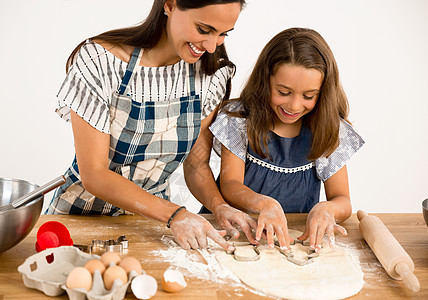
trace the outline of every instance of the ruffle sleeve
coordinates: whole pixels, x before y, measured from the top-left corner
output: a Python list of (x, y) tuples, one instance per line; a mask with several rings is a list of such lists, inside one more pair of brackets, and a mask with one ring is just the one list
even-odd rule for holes
[(315, 161), (316, 172), (319, 179), (325, 181), (328, 179), (344, 166), (351, 157), (364, 145), (364, 141), (355, 131), (351, 125), (346, 122), (347, 121), (342, 120), (340, 124), (339, 133), (339, 145), (337, 149), (329, 156), (320, 158)]
[[(214, 122), (210, 125), (209, 129), (213, 134), (214, 138), (213, 143), (213, 148), (218, 155), (221, 156), (221, 145), (225, 146), (226, 148), (245, 162), (248, 142), (246, 126), (246, 119), (242, 118), (228, 116), (223, 110), (217, 116)], [(238, 103), (232, 102), (225, 108), (231, 111), (236, 111), (240, 110), (241, 105)]]
[(56, 109), (57, 114), (66, 121), (70, 121), (70, 110), (72, 110), (91, 125), (91, 126), (104, 133), (110, 133), (109, 106), (109, 100), (111, 96), (111, 89), (104, 81), (106, 71), (103, 66), (103, 56), (105, 53), (105, 49), (91, 41), (87, 41), (81, 48), (78, 53), (75, 61), (71, 67), (57, 95), (58, 105)]
[(206, 84), (207, 88), (204, 94), (205, 96), (202, 102), (202, 118), (204, 118), (210, 114), (216, 107), (224, 97), (226, 92), (226, 87), (227, 81), (233, 77), (235, 72), (235, 67), (230, 66), (226, 66), (219, 69), (211, 76), (207, 76), (208, 83)]

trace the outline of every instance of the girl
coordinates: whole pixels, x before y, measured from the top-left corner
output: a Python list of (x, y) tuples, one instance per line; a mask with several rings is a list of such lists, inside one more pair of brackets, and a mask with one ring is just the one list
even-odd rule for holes
[(209, 153), (204, 147), (211, 144), (212, 135), (207, 133), (216, 107), (221, 100), (229, 96), (230, 82), (235, 70), (234, 66), (228, 59), (223, 42), (229, 31), (233, 30), (236, 21), (244, 4), (245, 0), (155, 0), (151, 11), (146, 20), (138, 26), (106, 32), (81, 43), (72, 53), (67, 62), (67, 76), (58, 94), (59, 105), (56, 112), (64, 119), (72, 123), (76, 155), (71, 167), (66, 171), (67, 182), (57, 190), (48, 210), (48, 214), (101, 214), (114, 216), (127, 213), (134, 213), (166, 222), (179, 244), (186, 249), (207, 246), (207, 235), (226, 249), (230, 247), (218, 232), (203, 218), (169, 202), (169, 177), (186, 158), (194, 145), (198, 148), (197, 155), (189, 154), (194, 166), (198, 167), (198, 177), (187, 174), (192, 190), (205, 205), (211, 206), (226, 229), (230, 229), (233, 223), (238, 223), (252, 239), (251, 228), (257, 223), (247, 215), (225, 204), (218, 190), (204, 187), (216, 186), (210, 169), (199, 165), (208, 165)]
[[(277, 236), (280, 245), (284, 250), (289, 247), (290, 240), (284, 213), (309, 212), (304, 233), (298, 238), (302, 240), (310, 239), (310, 246), (318, 251), (325, 233), (329, 236), (330, 246), (334, 246), (334, 231), (347, 234), (344, 228), (336, 224), (348, 218), (352, 213), (345, 162), (365, 143), (354, 131), (347, 120), (348, 112), (348, 101), (339, 81), (338, 69), (332, 53), (324, 39), (314, 30), (299, 28), (292, 28), (279, 33), (262, 50), (251, 75), (239, 98), (229, 101), (210, 128), (216, 139), (221, 142), (221, 161), (220, 184), (221, 191), (227, 202), (236, 207), (259, 215), (256, 233), (256, 240), (260, 239), (265, 229), (269, 246), (274, 247), (273, 237)], [(320, 181), (324, 183), (327, 201), (319, 203)]]

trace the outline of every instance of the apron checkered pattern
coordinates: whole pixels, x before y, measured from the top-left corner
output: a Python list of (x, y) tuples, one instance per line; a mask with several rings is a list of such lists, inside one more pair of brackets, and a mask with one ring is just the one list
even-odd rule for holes
[[(188, 68), (188, 96), (164, 101), (155, 101), (137, 102), (127, 93), (129, 84), (141, 60), (142, 50), (135, 48), (122, 81), (117, 91), (113, 94), (110, 107), (110, 136), (109, 169), (122, 175), (153, 195), (169, 200), (169, 177), (185, 159), (193, 146), (200, 132), (201, 116), (201, 102), (199, 96), (195, 92), (194, 75), (195, 77), (194, 65), (186, 64)], [(67, 182), (58, 188), (46, 213), (51, 214), (93, 214), (116, 215), (128, 213), (122, 209), (114, 206), (96, 197), (85, 190), (80, 179), (76, 157), (66, 173)]]

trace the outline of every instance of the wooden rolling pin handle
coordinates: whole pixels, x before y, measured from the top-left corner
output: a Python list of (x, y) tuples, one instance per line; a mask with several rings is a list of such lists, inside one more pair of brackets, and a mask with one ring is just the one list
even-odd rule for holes
[(395, 267), (395, 271), (400, 275), (405, 285), (411, 290), (415, 292), (418, 292), (420, 288), (420, 284), (417, 278), (410, 270), (407, 264), (402, 262), (403, 263), (398, 263)]
[(359, 227), (361, 233), (366, 241), (384, 268), (388, 275), (397, 280), (402, 280), (406, 287), (413, 291), (417, 292), (421, 287), (417, 278), (413, 273), (414, 265), (412, 260), (395, 238), (378, 217), (369, 215), (360, 209), (357, 213), (357, 217), (360, 222)]
[(357, 217), (360, 222), (361, 222), (361, 220), (365, 217), (369, 215), (364, 211), (360, 210), (359, 210), (357, 212)]

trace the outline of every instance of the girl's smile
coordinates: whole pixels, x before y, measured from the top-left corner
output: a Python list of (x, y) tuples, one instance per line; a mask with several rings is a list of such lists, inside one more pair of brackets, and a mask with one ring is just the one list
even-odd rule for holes
[(286, 118), (295, 118), (299, 116), (301, 114), (298, 112), (294, 113), (286, 111), (285, 109), (280, 107), (280, 110)]
[(302, 117), (312, 111), (316, 104), (323, 80), (323, 74), (319, 71), (315, 69), (309, 69), (291, 64), (284, 64), (279, 66), (274, 74), (270, 76), (271, 100), (270, 106), (274, 111), (276, 115), (275, 126), (274, 131), (284, 136), (293, 135), (300, 129)]

